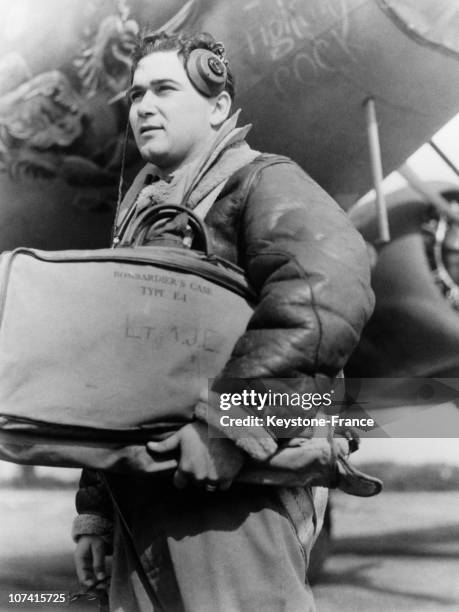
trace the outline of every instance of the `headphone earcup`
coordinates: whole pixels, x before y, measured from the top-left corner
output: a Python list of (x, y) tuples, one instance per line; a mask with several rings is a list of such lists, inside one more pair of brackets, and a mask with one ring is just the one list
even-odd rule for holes
[(186, 65), (186, 69), (189, 79), (198, 91), (203, 95), (207, 97), (212, 97), (218, 95), (225, 87), (227, 76), (227, 72), (225, 64), (217, 55), (206, 49), (195, 49), (190, 54)]

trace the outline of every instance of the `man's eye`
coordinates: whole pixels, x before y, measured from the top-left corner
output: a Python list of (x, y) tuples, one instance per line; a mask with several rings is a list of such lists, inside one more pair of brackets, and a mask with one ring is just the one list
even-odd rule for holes
[(139, 90), (134, 90), (129, 92), (129, 98), (130, 102), (135, 102), (141, 100), (143, 96), (143, 91)]
[(163, 84), (165, 85), (160, 85), (157, 90), (160, 93), (166, 93), (174, 90), (174, 87), (170, 86), (172, 85)]

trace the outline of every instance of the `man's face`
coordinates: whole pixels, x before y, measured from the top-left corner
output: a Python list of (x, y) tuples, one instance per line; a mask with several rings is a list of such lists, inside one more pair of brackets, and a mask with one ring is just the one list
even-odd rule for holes
[(142, 58), (136, 68), (130, 93), (131, 105), (129, 116), (130, 122), (139, 151), (144, 159), (153, 163), (164, 170), (173, 170), (203, 152), (215, 135), (211, 123), (212, 101), (199, 94), (189, 80), (184, 67), (176, 51), (159, 51)]

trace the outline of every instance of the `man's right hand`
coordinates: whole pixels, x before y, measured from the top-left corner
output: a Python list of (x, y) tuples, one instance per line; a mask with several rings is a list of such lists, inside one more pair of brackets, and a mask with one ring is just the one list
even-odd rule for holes
[(222, 491), (228, 489), (234, 479), (240, 471), (245, 460), (245, 453), (235, 445), (233, 441), (223, 436), (219, 437), (213, 437), (209, 435), (209, 426), (205, 423), (197, 421), (185, 425), (168, 438), (160, 442), (147, 442), (147, 448), (152, 453), (167, 453), (177, 450), (181, 451), (177, 469), (174, 475), (174, 483), (177, 488), (182, 489), (190, 482), (204, 487), (209, 491), (214, 491), (218, 489)]
[[(105, 565), (106, 549), (106, 545), (102, 537), (95, 535), (84, 535), (79, 537), (74, 556), (77, 576), (80, 583), (85, 587), (89, 588), (99, 581), (106, 579), (107, 575)], [(106, 588), (105, 582), (96, 588)]]

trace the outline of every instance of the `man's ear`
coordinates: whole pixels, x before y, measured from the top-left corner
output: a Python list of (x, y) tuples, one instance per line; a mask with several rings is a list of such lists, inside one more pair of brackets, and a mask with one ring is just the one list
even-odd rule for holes
[(213, 106), (210, 119), (211, 126), (215, 128), (219, 128), (222, 124), (228, 117), (230, 112), (232, 103), (231, 98), (228, 92), (224, 90), (216, 97)]

